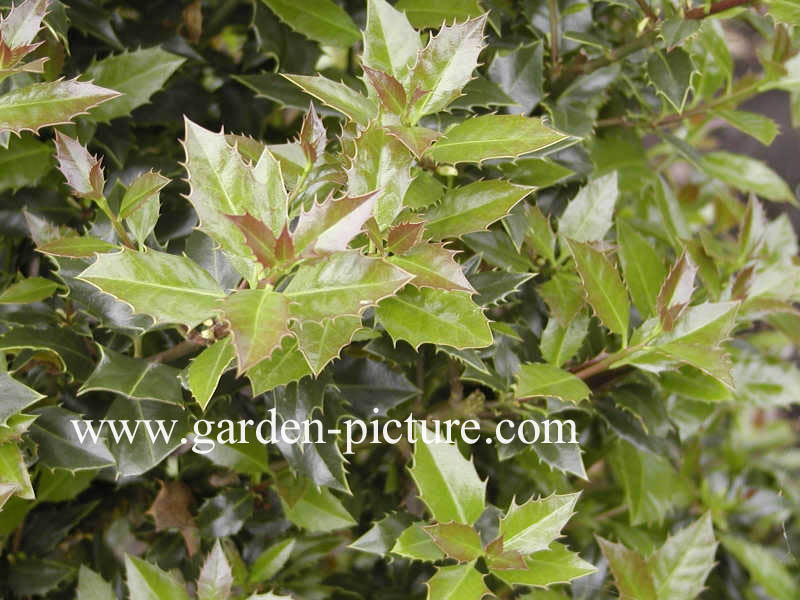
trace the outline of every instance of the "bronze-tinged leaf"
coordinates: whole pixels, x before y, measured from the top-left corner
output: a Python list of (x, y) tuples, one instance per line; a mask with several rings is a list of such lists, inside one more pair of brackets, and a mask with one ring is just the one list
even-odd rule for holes
[(411, 283), (417, 287), (429, 287), (450, 290), (466, 291), (472, 294), (477, 293), (465, 276), (460, 265), (454, 258), (458, 251), (448, 249), (441, 243), (425, 243), (417, 246), (404, 254), (391, 257), (387, 260), (415, 276)]
[(366, 65), (362, 65), (363, 70), (369, 83), (377, 93), (383, 107), (390, 112), (396, 115), (402, 116), (406, 110), (407, 104), (407, 98), (406, 93), (401, 83), (391, 75), (372, 68)]
[(331, 195), (322, 203), (314, 203), (307, 212), (302, 212), (292, 235), (295, 250), (299, 253), (323, 254), (347, 249), (349, 243), (361, 230), (367, 220), (371, 217), (376, 196), (373, 192), (365, 195), (335, 199)]
[(391, 228), (388, 233), (387, 250), (395, 254), (402, 254), (412, 249), (422, 241), (422, 236), (424, 229), (424, 222), (413, 222), (409, 223), (402, 223)]
[(280, 236), (276, 238), (269, 226), (249, 213), (242, 215), (224, 215), (234, 223), (245, 236), (245, 242), (261, 265), (266, 269), (270, 269), (277, 265), (290, 260), (294, 255), (294, 249), (291, 237), (288, 232), (288, 228), (285, 227)]
[(161, 487), (155, 499), (146, 513), (154, 519), (156, 532), (172, 529), (177, 529), (184, 539), (189, 555), (193, 556), (200, 548), (199, 532), (190, 510), (190, 506), (192, 502), (192, 494), (187, 485), (180, 480), (161, 482)]
[(327, 135), (325, 127), (315, 109), (313, 103), (309, 103), (309, 108), (303, 120), (299, 137), (299, 142), (308, 163), (313, 164), (324, 153), (327, 142)]
[(441, 133), (435, 130), (424, 127), (414, 126), (391, 126), (386, 128), (387, 133), (394, 137), (404, 145), (408, 150), (412, 152), (417, 159), (421, 159), (423, 154), (430, 148), (432, 144), (442, 137)]
[(76, 196), (97, 199), (103, 197), (104, 178), (100, 159), (90, 154), (86, 148), (78, 140), (65, 135), (56, 130), (55, 137), (56, 156), (59, 164), (59, 168)]
[(674, 327), (677, 320), (689, 304), (694, 290), (694, 282), (698, 268), (691, 260), (685, 251), (672, 268), (663, 283), (657, 299), (657, 310), (665, 331), (671, 331)]

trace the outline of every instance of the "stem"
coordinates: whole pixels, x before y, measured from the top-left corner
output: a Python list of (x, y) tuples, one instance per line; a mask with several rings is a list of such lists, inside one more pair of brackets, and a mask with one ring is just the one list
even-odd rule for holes
[(153, 355), (146, 359), (150, 362), (157, 362), (168, 363), (193, 353), (204, 345), (190, 338), (188, 338), (168, 349)]
[(582, 74), (587, 74), (614, 63), (633, 53), (653, 45), (657, 38), (657, 31), (651, 30), (635, 38), (629, 42), (618, 47), (606, 56), (591, 60), (575, 67), (578, 72)]
[(753, 0), (722, 0), (713, 4), (706, 11), (706, 6), (701, 6), (690, 9), (684, 14), (684, 18), (690, 20), (701, 20), (709, 16), (737, 7), (751, 4)]
[(289, 196), (288, 201), (289, 208), (294, 208), (294, 202), (305, 190), (307, 186), (307, 181), (313, 166), (311, 162), (307, 162), (305, 168), (294, 189)]
[(658, 15), (654, 11), (647, 3), (645, 0), (637, 0), (638, 4), (642, 10), (650, 20), (654, 21), (658, 21)]
[(137, 335), (139, 336), (134, 337), (133, 342), (134, 358), (142, 358), (142, 335)]
[(124, 245), (132, 249), (136, 249), (136, 247), (130, 239), (121, 223), (111, 210), (105, 197), (101, 197), (95, 200), (97, 204), (105, 215), (109, 220), (113, 228)]
[(553, 67), (552, 71), (556, 76), (561, 70), (559, 51), (558, 26), (558, 11), (557, 0), (549, 0), (549, 17), (550, 39), (551, 61), (552, 59)]

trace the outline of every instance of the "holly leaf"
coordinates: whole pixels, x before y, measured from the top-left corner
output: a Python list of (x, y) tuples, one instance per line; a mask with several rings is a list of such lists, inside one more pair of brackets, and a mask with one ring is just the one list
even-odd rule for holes
[(74, 235), (56, 239), (44, 244), (38, 246), (37, 250), (45, 254), (73, 258), (85, 258), (92, 257), (99, 253), (109, 253), (120, 249), (118, 246), (92, 236), (86, 235), (80, 236)]
[(98, 122), (107, 122), (116, 118), (130, 115), (133, 110), (148, 103), (153, 95), (164, 87), (167, 80), (184, 63), (186, 59), (156, 47), (137, 50), (109, 56), (90, 65), (86, 70), (84, 76), (98, 85), (115, 90), (122, 95), (100, 106), (91, 113), (92, 119)]
[(736, 558), (749, 572), (753, 580), (763, 587), (767, 594), (777, 600), (790, 600), (797, 597), (800, 593), (800, 585), (787, 568), (774, 554), (764, 547), (737, 536), (725, 535), (721, 537), (724, 548)]
[(198, 356), (194, 358), (186, 370), (186, 381), (193, 396), (203, 411), (207, 408), (222, 375), (229, 366), (235, 355), (234, 346), (230, 343), (231, 339), (227, 337), (216, 342), (202, 351)]
[(554, 542), (549, 549), (543, 550), (525, 558), (526, 570), (503, 570), (494, 572), (495, 575), (510, 585), (524, 585), (538, 587), (546, 587), (550, 585), (561, 583), (568, 583), (573, 580), (593, 573), (597, 570), (594, 566), (580, 558), (577, 554), (572, 552), (564, 545)]
[(366, 221), (372, 216), (376, 198), (375, 192), (359, 196), (348, 196), (337, 200), (330, 196), (322, 203), (314, 202), (309, 210), (301, 212), (292, 237), (296, 253), (307, 252), (321, 254), (347, 250), (349, 244), (361, 231)]
[(487, 347), (493, 343), (493, 338), (489, 324), (481, 308), (474, 303), (466, 292), (427, 288), (418, 289), (408, 287), (400, 293), (380, 302), (376, 311), (376, 317), (395, 341), (401, 339), (406, 341), (416, 348), (425, 342), (451, 346), (458, 349)]
[(319, 488), (309, 480), (304, 478), (295, 479), (292, 475), (288, 473), (279, 480), (277, 491), (281, 499), (286, 518), (299, 527), (313, 533), (323, 533), (350, 527), (356, 524), (352, 517), (337, 498), (328, 489), (323, 487)]
[(415, 126), (401, 126), (386, 126), (386, 132), (395, 138), (401, 143), (419, 160), (421, 160), (426, 151), (430, 148), (432, 144), (442, 137), (441, 133), (437, 131), (423, 127)]
[(543, 83), (544, 78), (543, 59), (543, 42), (537, 42), (529, 46), (522, 46), (509, 53), (497, 52), (489, 68), (488, 73), (491, 79), (499, 85), (502, 90), (518, 104), (520, 108), (512, 107), (511, 112), (519, 112), (527, 114), (536, 107), (544, 96)]
[(0, 368), (0, 426), (5, 425), (10, 417), (20, 412), (24, 409), (45, 397), (33, 389), (21, 383), (9, 375), (5, 370), (4, 363)]
[(695, 69), (691, 56), (681, 48), (673, 48), (670, 52), (659, 51), (652, 54), (647, 63), (647, 72), (650, 80), (656, 91), (666, 99), (678, 113), (682, 112), (691, 88), (691, 79)]
[(23, 499), (30, 500), (35, 499), (35, 494), (31, 482), (30, 476), (22, 454), (19, 448), (15, 442), (4, 442), (0, 444), (0, 489), (6, 490), (10, 486), (13, 491), (12, 493)]
[[(723, 151), (716, 151), (704, 155), (700, 164), (702, 168), (710, 177), (719, 179), (736, 188), (757, 194), (765, 198), (778, 202), (787, 202), (796, 206), (797, 202), (795, 195), (781, 176), (774, 171), (763, 162), (747, 156)], [(0, 130), (3, 125), (0, 121)]]
[(420, 497), (437, 521), (446, 523), (453, 522), (471, 525), (478, 519), (485, 507), (486, 482), (480, 480), (472, 462), (464, 458), (455, 445), (442, 441), (426, 441), (436, 440), (436, 436), (423, 425), (417, 425), (413, 464), (410, 471), (418, 489)]
[(556, 319), (551, 318), (542, 334), (540, 342), (540, 348), (543, 358), (554, 366), (560, 367), (577, 353), (583, 344), (589, 329), (590, 319), (587, 314), (579, 314), (566, 326), (562, 326)]
[(614, 208), (618, 197), (618, 181), (617, 172), (615, 171), (590, 182), (580, 190), (559, 219), (559, 234), (578, 242), (589, 242), (602, 240), (605, 235), (611, 227)]
[(656, 314), (657, 306), (657, 299), (663, 282), (667, 275), (663, 262), (650, 243), (624, 221), (620, 220), (616, 225), (619, 250), (619, 257), (625, 281), (630, 292), (634, 303), (641, 314), (646, 317)]
[(51, 327), (39, 328), (25, 326), (13, 328), (0, 336), (0, 351), (15, 352), (23, 350), (31, 350), (37, 353), (44, 353), (53, 357), (60, 371), (66, 372), (70, 378), (85, 380), (93, 370), (94, 364), (91, 358), (87, 353), (84, 338), (71, 329), (59, 327)]
[(417, 61), (411, 73), (409, 89), (425, 92), (412, 107), (411, 124), (415, 124), (423, 116), (441, 111), (455, 99), (469, 81), (478, 63), (478, 56), (484, 47), (483, 32), (486, 21), (486, 14), (459, 24), (445, 25), (440, 30), (419, 53)]
[(197, 582), (197, 600), (226, 600), (230, 599), (233, 582), (232, 568), (226, 557), (219, 540), (216, 540), (201, 569)]
[(184, 587), (170, 575), (159, 568), (137, 557), (125, 554), (126, 581), (131, 600), (150, 600), (155, 597), (161, 600), (190, 600)]
[(420, 222), (411, 222), (409, 223), (402, 223), (393, 227), (389, 230), (388, 235), (386, 250), (394, 254), (404, 254), (416, 246), (421, 243), (424, 227), (424, 223)]
[(160, 191), (171, 181), (159, 173), (154, 171), (150, 171), (141, 174), (135, 179), (126, 190), (121, 202), (119, 212), (119, 218), (123, 219), (127, 218), (149, 202), (159, 199)]
[(599, 546), (608, 563), (621, 598), (632, 598), (657, 599), (654, 583), (646, 561), (639, 553), (620, 544), (613, 543), (600, 537), (596, 537)]
[(591, 391), (587, 385), (576, 376), (553, 365), (542, 363), (526, 363), (519, 368), (515, 397), (521, 399), (533, 397), (555, 397), (565, 401), (572, 402), (576, 404), (589, 397)]
[(245, 242), (252, 251), (258, 261), (267, 270), (290, 260), (294, 257), (294, 246), (288, 228), (284, 228), (280, 236), (276, 237), (267, 225), (248, 213), (244, 215), (224, 215), (236, 225), (245, 237)]
[(76, 593), (76, 600), (106, 600), (114, 597), (113, 587), (98, 574), (84, 565), (81, 564), (78, 575), (78, 583)]
[(334, 46), (349, 47), (361, 39), (359, 31), (348, 14), (338, 5), (330, 0), (311, 0), (300, 5), (288, 0), (262, 0), (278, 17), (292, 29), (321, 44)]
[(295, 546), (296, 540), (292, 538), (288, 538), (273, 545), (260, 554), (253, 563), (248, 580), (249, 583), (259, 583), (270, 580), (282, 569), (289, 559)]
[(553, 495), (535, 500), (531, 500), (518, 506), (514, 500), (507, 513), (500, 521), (500, 534), (503, 539), (503, 551), (517, 551), (525, 555), (534, 553), (546, 549), (561, 535), (561, 531), (573, 514), (574, 508), (580, 493), (561, 495)]
[(426, 233), (434, 239), (442, 239), (448, 237), (457, 237), (467, 233), (485, 230), (493, 223), (508, 214), (511, 208), (532, 192), (534, 188), (512, 184), (502, 180), (485, 180), (448, 190), (441, 202), (424, 215)]
[(237, 359), (237, 373), (240, 375), (261, 361), (269, 358), (275, 349), (280, 347), (282, 338), (289, 334), (288, 321), (290, 312), (289, 301), (285, 295), (266, 289), (239, 290), (227, 297), (221, 305), (222, 316), (229, 324)]
[(26, 304), (40, 301), (51, 297), (56, 290), (60, 287), (59, 284), (52, 280), (40, 277), (29, 277), (11, 285), (0, 294), (0, 304)]
[(156, 251), (138, 252), (124, 248), (121, 252), (113, 254), (100, 254), (95, 262), (82, 272), (78, 278), (131, 305), (135, 312), (143, 313), (153, 317), (156, 323), (179, 323), (191, 328), (210, 316), (215, 311), (219, 299), (224, 297), (225, 293), (208, 273), (188, 258)]
[(115, 465), (115, 460), (102, 439), (95, 440), (87, 435), (81, 440), (72, 421), (81, 419), (81, 415), (56, 406), (51, 406), (34, 412), (39, 416), (30, 428), (30, 436), (38, 444), (39, 455), (41, 464), (54, 468), (59, 467), (73, 473), (79, 471), (94, 470)]
[(42, 21), (46, 14), (49, 0), (26, 0), (15, 7), (12, 2), (11, 10), (0, 21), (0, 37), (5, 45), (12, 50), (25, 47), (31, 44), (41, 28)]
[(76, 196), (90, 198), (96, 200), (102, 199), (105, 182), (100, 159), (89, 154), (86, 148), (77, 140), (56, 131), (55, 138), (56, 155), (59, 165), (59, 169), (66, 179), (68, 184)]
[(341, 350), (350, 343), (356, 332), (362, 327), (361, 318), (354, 316), (341, 316), (336, 318), (326, 319), (319, 323), (312, 321), (304, 321), (293, 325), (291, 329), (298, 341), (298, 346), (315, 376), (320, 374), (326, 365), (335, 358), (339, 357)]
[(284, 337), (281, 342), (281, 346), (274, 350), (270, 358), (263, 360), (247, 371), (247, 376), (250, 380), (254, 396), (273, 389), (278, 386), (288, 384), (299, 380), (303, 377), (312, 374), (312, 370), (298, 346), (298, 340), (294, 337)]
[(437, 561), (445, 558), (443, 551), (436, 545), (431, 536), (426, 533), (423, 522), (418, 522), (412, 524), (406, 528), (398, 538), (392, 547), (391, 552), (410, 559), (429, 562)]
[(455, 522), (439, 523), (422, 528), (432, 538), (434, 542), (448, 557), (453, 558), (461, 562), (469, 562), (478, 558), (482, 553), (481, 539), (477, 531), (468, 525)]
[(38, 132), (42, 127), (70, 123), (74, 117), (88, 113), (90, 109), (119, 96), (118, 92), (89, 83), (79, 82), (73, 79), (36, 83), (10, 91), (0, 96), (0, 133), (8, 131), (18, 134), (24, 131)]
[(397, 9), (404, 11), (412, 25), (420, 29), (425, 28), (439, 28), (444, 24), (479, 17), (483, 12), (478, 0), (451, 0), (446, 3), (430, 3), (423, 0), (400, 0), (397, 4)]
[(444, 567), (437, 567), (436, 573), (428, 580), (428, 600), (479, 600), (490, 593), (483, 580), (483, 576), (475, 567), (475, 561), (469, 563)]
[[(377, 114), (377, 107), (371, 100), (341, 82), (336, 82), (320, 75), (310, 76), (291, 74), (282, 74), (284, 77), (310, 95), (318, 99), (326, 105), (340, 112), (353, 121), (362, 125), (367, 125)], [(313, 0), (316, 2), (328, 0)]]
[(472, 294), (477, 293), (465, 276), (460, 265), (456, 262), (454, 258), (458, 251), (448, 249), (442, 244), (427, 243), (419, 245), (403, 254), (392, 256), (387, 260), (413, 275), (412, 285), (419, 287), (427, 287), (455, 291), (464, 291)]
[(359, 316), (363, 310), (394, 294), (412, 279), (411, 275), (382, 259), (367, 257), (354, 250), (334, 254), (321, 260), (315, 264), (301, 266), (285, 290), (285, 294), (291, 302), (291, 315), (297, 319), (321, 322), (325, 319), (342, 315)]
[(573, 273), (558, 271), (546, 282), (538, 286), (537, 291), (546, 303), (551, 312), (553, 317), (562, 326), (567, 326), (584, 305), (584, 295), (579, 278)]
[(180, 480), (163, 482), (155, 499), (145, 514), (149, 515), (154, 519), (156, 533), (176, 528), (184, 539), (189, 555), (192, 556), (198, 552), (200, 547), (199, 533), (193, 517), (189, 507), (193, 499), (190, 488)]
[(179, 370), (156, 362), (152, 362), (139, 358), (129, 357), (99, 345), (100, 359), (94, 371), (79, 389), (78, 395), (91, 391), (107, 391), (122, 395), (132, 399), (153, 400), (178, 405), (183, 405), (183, 398), (178, 377)]
[(383, 108), (390, 113), (400, 116), (404, 115), (407, 105), (407, 95), (401, 83), (392, 75), (365, 65), (361, 65), (367, 81), (378, 97)]
[(433, 161), (453, 164), (462, 163), (481, 163), (487, 159), (514, 158), (524, 154), (543, 150), (570, 137), (546, 126), (540, 118), (526, 117), (518, 115), (498, 115), (494, 114), (474, 117), (464, 120), (445, 131), (444, 137), (436, 142), (426, 153)]
[(657, 297), (656, 307), (663, 327), (665, 331), (671, 331), (680, 316), (688, 306), (694, 291), (694, 283), (698, 268), (694, 265), (685, 251), (676, 262), (665, 279)]
[(410, 69), (422, 47), (419, 35), (412, 27), (405, 14), (384, 0), (368, 0), (366, 26), (363, 33), (364, 51), (362, 57), (363, 64), (391, 75), (401, 82), (406, 80)]

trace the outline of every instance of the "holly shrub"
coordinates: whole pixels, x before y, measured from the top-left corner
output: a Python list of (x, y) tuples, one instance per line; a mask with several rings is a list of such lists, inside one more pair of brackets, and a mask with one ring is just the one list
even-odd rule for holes
[[(25, 1), (0, 3), (0, 249), (0, 597), (157, 600), (304, 599), (556, 600), (565, 598), (658, 600), (800, 598), (800, 448), (791, 410), (800, 386), (795, 347), (800, 341), (798, 240), (781, 203), (796, 204), (795, 194), (768, 165), (718, 146), (719, 128), (733, 127), (769, 146), (779, 131), (774, 120), (737, 107), (762, 92), (777, 89), (800, 120), (800, 4), (795, 0), (676, 2), (665, 0), (366, 0)], [(729, 45), (742, 32), (757, 40), (758, 72), (736, 75)], [(264, 427), (292, 431), (317, 422), (313, 443), (264, 437)], [(457, 444), (433, 435), (433, 422), (454, 422), (463, 434)], [(392, 425), (409, 429), (389, 443), (371, 435)]]

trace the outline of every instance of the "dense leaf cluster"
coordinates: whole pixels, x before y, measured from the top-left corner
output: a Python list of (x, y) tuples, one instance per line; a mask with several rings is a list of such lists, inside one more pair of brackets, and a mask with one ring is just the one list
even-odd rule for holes
[[(467, 0), (356, 0), (147, 2), (28, 0), (5, 8), (0, 25), (0, 527), (0, 596), (15, 598), (301, 599), (426, 598), (433, 600), (623, 598), (646, 600), (799, 598), (800, 451), (788, 411), (797, 402), (800, 282), (797, 237), (785, 215), (769, 219), (763, 202), (797, 204), (793, 191), (767, 164), (715, 147), (714, 130), (729, 125), (769, 145), (779, 130), (769, 118), (737, 107), (767, 89), (785, 90), (800, 114), (800, 7), (793, 1), (684, 3)], [(434, 441), (424, 425), (397, 445), (361, 443), (350, 454), (341, 434), (325, 430), (321, 444), (261, 444), (252, 424), (272, 414), (279, 423), (317, 418), (334, 431), (347, 419), (475, 419), (486, 437), (501, 423), (565, 419), (575, 423), (580, 442), (457, 445)], [(71, 421), (81, 418), (132, 424), (173, 423), (171, 439), (118, 438), (112, 429), (81, 441)], [(736, 76), (727, 38), (734, 23), (760, 35), (760, 73)], [(196, 422), (215, 421), (208, 453), (191, 452)]]

